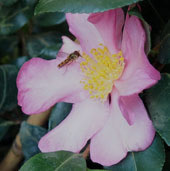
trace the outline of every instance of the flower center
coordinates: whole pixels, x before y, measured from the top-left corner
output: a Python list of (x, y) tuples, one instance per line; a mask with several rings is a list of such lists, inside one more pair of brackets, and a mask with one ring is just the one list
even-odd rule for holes
[(88, 55), (85, 53), (82, 54), (82, 58), (85, 59), (80, 63), (80, 67), (84, 75), (84, 79), (80, 82), (84, 85), (84, 89), (89, 91), (91, 99), (92, 98), (99, 99), (103, 102), (107, 99), (108, 95), (112, 90), (113, 85), (115, 80), (117, 80), (121, 75), (123, 71), (124, 67), (125, 64), (123, 55), (121, 50), (115, 54), (111, 54), (106, 46), (99, 44), (99, 48), (95, 49), (91, 49), (90, 53), (92, 54), (92, 57)]

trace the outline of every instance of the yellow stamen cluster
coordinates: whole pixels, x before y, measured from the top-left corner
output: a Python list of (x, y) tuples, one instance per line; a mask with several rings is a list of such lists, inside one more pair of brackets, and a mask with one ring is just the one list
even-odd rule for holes
[(84, 78), (85, 79), (80, 82), (84, 84), (84, 89), (89, 91), (91, 99), (92, 98), (99, 99), (103, 102), (107, 99), (108, 95), (112, 90), (115, 79), (116, 80), (120, 77), (123, 71), (124, 67), (125, 64), (123, 55), (121, 51), (120, 51), (116, 54), (111, 54), (106, 46), (103, 46), (101, 43), (97, 49), (92, 49), (90, 53), (93, 55), (91, 56), (90, 56), (85, 53), (82, 54), (83, 59), (84, 58), (83, 62), (81, 62), (80, 66), (82, 71), (84, 74)]

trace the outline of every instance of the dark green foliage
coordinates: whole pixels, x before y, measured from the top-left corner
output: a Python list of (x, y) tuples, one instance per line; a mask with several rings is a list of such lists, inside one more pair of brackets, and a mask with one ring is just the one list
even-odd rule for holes
[(16, 3), (18, 0), (0, 0), (0, 3), (2, 3), (2, 5), (6, 6), (10, 6)]
[(163, 40), (161, 44), (160, 50), (158, 55), (158, 59), (161, 64), (169, 64), (170, 62), (170, 34), (166, 35), (166, 36)]
[(40, 171), (38, 170), (45, 171), (55, 171), (53, 170), (60, 171), (86, 171), (86, 163), (85, 161), (80, 154), (75, 154), (70, 152), (62, 151), (57, 151), (59, 152), (47, 153), (42, 153), (38, 154), (33, 157), (28, 161), (21, 167), (20, 171)]
[(17, 3), (14, 3), (14, 5), (9, 7), (8, 7), (4, 5), (3, 6), (4, 2), (0, 7), (0, 34), (4, 35), (16, 32), (18, 30), (26, 24), (27, 24), (29, 20), (33, 15), (33, 9), (36, 3), (36, 0), (32, 1), (34, 0), (28, 1), (30, 0), (21, 0)]
[(30, 59), (28, 56), (21, 56), (23, 57), (19, 57), (15, 59), (12, 63), (15, 65), (19, 68), (27, 61)]
[(36, 24), (40, 26), (45, 27), (51, 26), (63, 23), (65, 20), (65, 14), (61, 12), (48, 12), (50, 13), (46, 13), (35, 16), (35, 20), (34, 18), (35, 24)]
[(83, 13), (89, 13), (100, 12), (121, 7), (140, 1), (141, 0), (78, 0), (56, 0), (40, 0), (37, 6), (36, 7), (35, 14), (38, 14), (46, 12), (56, 12), (56, 11), (60, 12)]
[(42, 34), (38, 34), (34, 36), (30, 36), (27, 42), (27, 50), (30, 57), (41, 57), (45, 58), (50, 59), (56, 58), (58, 51), (61, 47), (62, 43), (61, 42), (61, 35), (56, 33), (57, 32), (50, 32), (48, 33)]
[(16, 82), (16, 78), (18, 70), (16, 66), (12, 65), (4, 65), (0, 66), (0, 113), (4, 112), (5, 111), (9, 111), (13, 109), (17, 106), (17, 98), (16, 100), (17, 93)]
[(148, 109), (155, 128), (160, 135), (165, 141), (169, 146), (170, 144), (170, 114), (169, 116), (170, 110), (170, 104), (169, 106), (170, 98), (170, 75), (168, 74), (162, 74), (162, 77), (158, 84), (157, 84), (153, 87), (150, 89), (146, 91), (146, 105)]
[[(2, 56), (12, 55), (10, 56), (14, 57), (15, 54), (13, 54), (15, 50), (16, 52), (17, 48), (17, 47), (19, 40), (17, 36), (0, 36), (0, 58), (2, 58)], [(3, 64), (3, 62), (5, 63), (6, 61), (1, 61), (1, 59), (0, 60)]]
[(87, 169), (87, 171), (105, 171), (107, 170), (103, 170), (93, 169)]
[(161, 37), (162, 39), (169, 34), (170, 34), (170, 19), (165, 26), (162, 32)]
[[(169, 171), (170, 169), (170, 116), (170, 75), (167, 73), (170, 73), (170, 25), (169, 0), (160, 1), (158, 0), (149, 0), (145, 1), (139, 0), (0, 0), (0, 141), (0, 154), (7, 153), (19, 128), (21, 122), (20, 133), (20, 135), (24, 157), (24, 162), (21, 163), (21, 171), (44, 171), (51, 171), (55, 170), (64, 171), (100, 171), (103, 167), (92, 162), (89, 156), (87, 160), (87, 167), (82, 155), (64, 151), (42, 154), (38, 148), (38, 142), (41, 137), (61, 123), (69, 114), (72, 108), (72, 104), (66, 103), (58, 103), (53, 108), (50, 116), (46, 124), (42, 127), (31, 125), (26, 122), (22, 122), (26, 117), (17, 105), (17, 96), (16, 79), (18, 71), (25, 62), (34, 57), (39, 57), (50, 60), (55, 59), (58, 52), (62, 45), (61, 37), (65, 35), (74, 40), (75, 38), (69, 31), (65, 16), (65, 12), (82, 13), (101, 12), (119, 7), (123, 7), (125, 13), (139, 17), (146, 33), (145, 51), (152, 65), (163, 72), (161, 81), (155, 86), (141, 94), (143, 100), (156, 130), (158, 134), (150, 147), (144, 151), (138, 152), (129, 152), (126, 158), (119, 163), (113, 166), (104, 168), (108, 170), (121, 171), (148, 171), (152, 170), (157, 171)], [(166, 142), (164, 150), (162, 139)], [(137, 1), (140, 6), (134, 6)], [(167, 159), (164, 166), (165, 154)], [(132, 5), (129, 9), (127, 5)], [(0, 160), (3, 158), (0, 155)]]
[(56, 104), (52, 110), (51, 115), (49, 119), (48, 128), (50, 130), (57, 126), (60, 122), (64, 120), (70, 112), (72, 108), (72, 104), (68, 103), (65, 103), (64, 102)]
[(12, 125), (15, 125), (15, 123), (11, 121), (6, 121), (0, 118), (0, 142), (1, 140), (7, 132)]
[(46, 134), (47, 132), (47, 130), (41, 127), (28, 124), (27, 122), (23, 122), (21, 125), (19, 136), (20, 134), (20, 137), (22, 146), (22, 150), (25, 158), (26, 160), (33, 156), (34, 155), (40, 152), (40, 150), (38, 148), (38, 142), (42, 136)]

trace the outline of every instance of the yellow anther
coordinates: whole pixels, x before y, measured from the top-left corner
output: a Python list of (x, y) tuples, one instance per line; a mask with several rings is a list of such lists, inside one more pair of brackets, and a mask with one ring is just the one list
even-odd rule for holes
[(124, 58), (122, 57), (120, 57), (120, 61), (124, 61)]
[(124, 62), (124, 58), (121, 50), (119, 52), (115, 54), (111, 54), (108, 49), (107, 47), (102, 44), (99, 44), (99, 46), (97, 49), (93, 48), (90, 52), (92, 55), (90, 56), (85, 53), (81, 54), (84, 59), (85, 60), (81, 62), (80, 67), (84, 75), (84, 80), (80, 82), (84, 85), (84, 89), (89, 91), (89, 93), (91, 98), (100, 99), (101, 101), (105, 101), (107, 99), (108, 95), (112, 90), (113, 85), (115, 80), (117, 80), (121, 75), (123, 71), (125, 63)]
[(96, 49), (91, 49), (90, 53), (92, 54), (96, 52)]
[(97, 51), (101, 54), (103, 55), (104, 54), (104, 50), (100, 49), (102, 48), (97, 48)]

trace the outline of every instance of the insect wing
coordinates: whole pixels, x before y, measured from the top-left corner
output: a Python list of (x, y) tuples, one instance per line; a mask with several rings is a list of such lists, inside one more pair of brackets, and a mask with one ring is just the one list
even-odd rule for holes
[(58, 52), (57, 57), (59, 59), (64, 60), (70, 55), (68, 53), (62, 52)]

